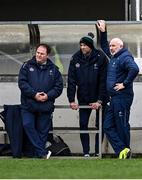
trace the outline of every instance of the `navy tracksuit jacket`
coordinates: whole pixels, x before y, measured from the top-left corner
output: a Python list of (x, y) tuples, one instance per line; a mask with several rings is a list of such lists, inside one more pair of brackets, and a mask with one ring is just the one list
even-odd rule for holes
[[(139, 71), (139, 69), (137, 65), (134, 60), (133, 56), (131, 54), (127, 49), (123, 48), (113, 56), (110, 55), (108, 42), (107, 39), (107, 34), (108, 33), (105, 32), (101, 33), (101, 46), (104, 52), (109, 56), (110, 56), (110, 61), (108, 65), (107, 74), (107, 91), (110, 97), (110, 103), (108, 104), (107, 111), (105, 116), (104, 125), (104, 132), (106, 133), (107, 137), (117, 155), (118, 154), (126, 147), (130, 148), (130, 126), (129, 121), (130, 109), (133, 99), (133, 82)], [(116, 83), (123, 83), (125, 87), (124, 89), (118, 91), (114, 90), (114, 87)]]
[[(92, 103), (97, 101), (98, 100), (105, 101), (106, 97), (106, 80), (107, 64), (107, 60), (104, 54), (100, 51), (96, 49), (93, 49), (91, 54), (89, 57), (85, 57), (82, 53), (83, 52), (79, 51), (73, 55), (72, 59), (70, 62), (68, 73), (68, 82), (67, 93), (68, 99), (70, 103), (75, 101), (75, 96), (77, 90), (77, 98), (80, 105), (89, 105), (89, 103)], [(88, 125), (89, 119), (91, 113), (91, 109), (81, 109), (79, 110), (80, 120), (80, 129), (82, 130), (86, 130), (88, 129)], [(89, 135), (87, 134), (80, 134), (81, 142), (82, 142), (83, 150), (84, 154), (88, 154), (90, 149), (89, 140)], [(98, 153), (98, 145), (96, 145), (96, 153)]]
[[(46, 64), (45, 65), (41, 65), (37, 63), (35, 57), (32, 58), (32, 59), (23, 64), (23, 65), (20, 70), (18, 83), (21, 91), (21, 111), (23, 123), (24, 128), (28, 137), (33, 145), (35, 149), (37, 158), (38, 157), (42, 157), (46, 155), (45, 144), (47, 140), (52, 121), (52, 113), (54, 110), (54, 103), (56, 98), (62, 93), (63, 87), (63, 82), (62, 77), (57, 67), (48, 59)], [(35, 98), (34, 98), (37, 92), (42, 92), (47, 93), (48, 97), (47, 101), (43, 102), (36, 101)]]
[(68, 82), (67, 95), (70, 103), (75, 101), (75, 95), (77, 89), (77, 98), (79, 102), (80, 105), (87, 105), (90, 103), (95, 102), (98, 100), (104, 101), (104, 100), (106, 96), (106, 78), (107, 64), (107, 60), (103, 53), (102, 52), (95, 49), (94, 49), (89, 57), (85, 57), (82, 53), (83, 52), (79, 51), (73, 55), (72, 59), (70, 62), (68, 73)]
[[(32, 58), (32, 59), (23, 64), (22, 68), (20, 70), (18, 83), (21, 91), (21, 107), (28, 110), (32, 112), (53, 112), (54, 110), (54, 103), (56, 98), (61, 95), (63, 88), (63, 82), (62, 77), (57, 67), (48, 59), (46, 65), (39, 65), (36, 61), (35, 57)], [(48, 94), (48, 101), (42, 102), (37, 102), (34, 98), (37, 92), (41, 92), (42, 91)]]

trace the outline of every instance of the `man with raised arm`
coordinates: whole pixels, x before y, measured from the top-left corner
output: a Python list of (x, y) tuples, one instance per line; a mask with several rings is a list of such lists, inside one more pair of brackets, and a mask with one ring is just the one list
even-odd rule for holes
[(101, 47), (105, 54), (110, 57), (110, 61), (108, 65), (107, 74), (107, 91), (110, 98), (110, 102), (108, 103), (107, 110), (105, 115), (103, 128), (106, 135), (115, 152), (119, 157), (119, 159), (125, 159), (129, 157), (131, 152), (130, 147), (130, 126), (129, 122), (130, 108), (132, 104), (133, 100), (134, 93), (133, 92), (133, 82), (139, 71), (137, 64), (136, 64), (132, 55), (128, 50), (129, 49), (124, 48), (124, 44), (122, 40), (121, 39), (116, 37), (114, 38), (108, 43), (107, 38), (106, 24), (104, 20), (99, 20), (97, 24), (97, 26), (101, 32), (100, 36), (101, 35), (100, 39)]

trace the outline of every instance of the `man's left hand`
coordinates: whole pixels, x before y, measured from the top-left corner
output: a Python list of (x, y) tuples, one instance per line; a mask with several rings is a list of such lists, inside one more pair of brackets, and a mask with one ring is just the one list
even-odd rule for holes
[(88, 104), (90, 105), (92, 109), (98, 110), (101, 106), (102, 105), (98, 102), (94, 102), (96, 103), (92, 103)]
[(126, 87), (122, 84), (124, 83), (116, 83), (114, 89), (114, 90), (118, 91), (125, 88)]
[(47, 101), (48, 97), (48, 95), (46, 93), (42, 92), (38, 95), (40, 95), (40, 101), (43, 102)]

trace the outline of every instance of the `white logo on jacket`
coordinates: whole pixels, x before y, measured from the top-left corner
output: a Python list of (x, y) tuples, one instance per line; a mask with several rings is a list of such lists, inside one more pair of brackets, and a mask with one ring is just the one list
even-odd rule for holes
[(96, 62), (94, 65), (94, 69), (98, 69), (98, 66)]
[(51, 69), (49, 72), (50, 75), (53, 75), (53, 71)]
[(81, 66), (79, 65), (81, 64), (77, 63), (75, 64), (76, 68), (79, 68)]
[(30, 66), (29, 71), (33, 72), (35, 70), (33, 69), (35, 68), (31, 67)]

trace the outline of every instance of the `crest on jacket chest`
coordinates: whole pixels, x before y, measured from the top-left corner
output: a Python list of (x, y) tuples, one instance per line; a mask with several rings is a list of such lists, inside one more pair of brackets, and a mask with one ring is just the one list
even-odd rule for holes
[(33, 66), (32, 68), (31, 66), (29, 69), (30, 72), (33, 72), (34, 70)]
[(94, 69), (98, 69), (98, 64), (96, 62), (94, 65)]
[(78, 64), (77, 62), (75, 65), (76, 68), (79, 68), (80, 66), (79, 62)]
[(53, 73), (52, 68), (49, 72), (49, 73), (52, 77)]

